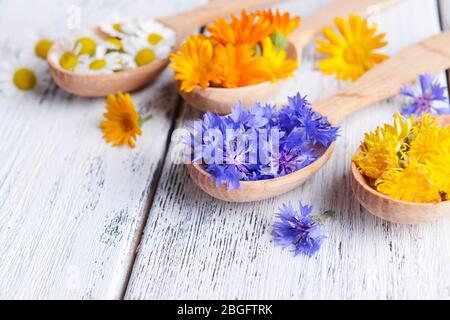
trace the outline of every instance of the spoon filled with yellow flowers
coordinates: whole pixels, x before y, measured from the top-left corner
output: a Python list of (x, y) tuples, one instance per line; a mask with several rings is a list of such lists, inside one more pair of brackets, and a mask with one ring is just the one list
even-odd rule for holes
[(357, 198), (366, 209), (376, 216), (391, 222), (403, 224), (415, 224), (435, 220), (450, 214), (450, 116), (444, 115), (434, 117), (427, 113), (415, 122), (414, 116), (410, 118), (404, 118), (399, 114), (395, 115), (394, 125), (387, 124), (366, 135), (361, 147), (353, 157), (352, 174), (352, 188)]

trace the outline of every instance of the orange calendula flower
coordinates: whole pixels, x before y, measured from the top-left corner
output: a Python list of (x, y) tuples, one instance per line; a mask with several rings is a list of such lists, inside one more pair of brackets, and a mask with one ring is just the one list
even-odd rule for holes
[(104, 138), (107, 143), (111, 143), (116, 147), (128, 144), (132, 148), (136, 148), (136, 142), (137, 136), (142, 136), (141, 126), (142, 120), (140, 115), (136, 110), (130, 95), (119, 92), (117, 95), (110, 94), (107, 98), (106, 105), (107, 112), (104, 115), (106, 119), (105, 121), (101, 122), (100, 127), (104, 134)]
[(270, 69), (266, 60), (255, 56), (253, 46), (245, 44), (236, 46), (230, 44), (224, 45), (220, 44), (216, 46), (215, 69), (215, 73), (218, 78), (220, 86), (227, 88), (234, 88), (256, 84), (264, 81), (270, 77)]
[(429, 182), (426, 175), (427, 169), (419, 164), (417, 161), (413, 161), (407, 164), (405, 168), (393, 168), (384, 173), (382, 177), (376, 181), (375, 186), (378, 191), (395, 199), (412, 202), (425, 203), (430, 203), (439, 202), (441, 199), (440, 193), (438, 188)]
[(297, 60), (293, 60), (287, 59), (287, 54), (285, 50), (277, 50), (270, 37), (264, 39), (262, 46), (262, 57), (266, 60), (269, 67), (271, 71), (272, 81), (276, 81), (278, 79), (282, 79), (294, 76), (294, 72), (298, 67), (299, 64)]
[(263, 11), (258, 11), (258, 15), (261, 19), (268, 20), (273, 27), (274, 28), (273, 32), (277, 34), (281, 34), (285, 36), (289, 35), (296, 29), (297, 29), (301, 21), (301, 17), (296, 17), (292, 18), (288, 12), (281, 14), (278, 9), (275, 13), (271, 10), (265, 10)]
[(193, 35), (182, 45), (178, 53), (172, 54), (170, 58), (172, 63), (171, 66), (176, 72), (175, 79), (181, 81), (181, 90), (185, 92), (192, 92), (197, 85), (203, 88), (209, 87), (211, 81), (215, 80), (215, 76), (213, 72), (213, 45), (211, 41), (205, 37)]
[(342, 18), (336, 18), (335, 22), (338, 32), (328, 27), (323, 30), (323, 34), (326, 40), (317, 40), (318, 47), (317, 51), (325, 55), (325, 59), (319, 62), (318, 68), (328, 75), (335, 74), (337, 79), (348, 80), (356, 80), (375, 65), (382, 62), (388, 58), (388, 56), (376, 52), (376, 50), (384, 47), (388, 44), (384, 39), (386, 34), (376, 34), (377, 30), (376, 26), (369, 27), (368, 22), (360, 17), (355, 15), (350, 15), (348, 21)]
[(211, 34), (211, 39), (216, 42), (226, 45), (227, 44), (237, 45), (244, 44), (249, 44), (254, 45), (274, 32), (274, 25), (272, 25), (270, 20), (264, 19), (252, 13), (248, 14), (245, 10), (243, 10), (240, 18), (231, 15), (231, 22), (229, 22), (224, 18), (219, 19), (212, 25), (208, 26), (208, 30)]

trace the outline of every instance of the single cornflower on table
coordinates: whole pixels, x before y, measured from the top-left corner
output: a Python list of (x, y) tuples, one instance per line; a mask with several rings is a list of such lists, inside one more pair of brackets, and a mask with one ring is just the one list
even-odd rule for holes
[(174, 79), (181, 82), (180, 88), (184, 92), (191, 92), (198, 86), (202, 88), (212, 87), (231, 88), (243, 87), (269, 81), (275, 81), (293, 76), (295, 71), (298, 67), (298, 60), (289, 58), (286, 49), (289, 34), (297, 28), (300, 22), (300, 17), (291, 18), (289, 14), (281, 15), (278, 11), (274, 13), (270, 10), (251, 13), (243, 11), (240, 18), (232, 16), (231, 21), (221, 18), (208, 27), (209, 34), (189, 37), (183, 45), (179, 48), (178, 52), (171, 55), (171, 66), (175, 71)]
[(336, 18), (335, 21), (337, 31), (330, 27), (324, 28), (323, 32), (324, 40), (317, 40), (317, 51), (326, 57), (318, 63), (318, 68), (327, 75), (335, 75), (337, 79), (354, 81), (358, 79), (367, 71), (371, 69), (374, 65), (382, 62), (389, 58), (387, 55), (376, 52), (376, 50), (385, 47), (387, 44), (384, 33), (377, 34), (377, 25), (369, 26), (369, 21), (356, 15), (350, 15), (348, 20), (340, 17)]
[(333, 216), (334, 212), (328, 211), (321, 215), (312, 215), (313, 207), (309, 205), (304, 205), (300, 202), (298, 211), (294, 209), (291, 203), (285, 204), (279, 209), (280, 211), (277, 215), (278, 221), (273, 224), (273, 236), (276, 243), (284, 248), (292, 247), (292, 251), (295, 256), (302, 254), (312, 257), (321, 247), (323, 241), (326, 237), (322, 229), (325, 220)]
[(107, 97), (106, 106), (107, 112), (103, 114), (106, 119), (99, 125), (104, 134), (104, 138), (107, 143), (111, 143), (116, 147), (127, 145), (132, 148), (136, 147), (137, 136), (141, 136), (142, 132), (141, 127), (143, 123), (151, 119), (152, 116), (142, 117), (137, 111), (131, 96), (127, 93), (118, 92), (117, 95), (111, 94)]
[(395, 199), (411, 202), (424, 203), (434, 203), (450, 200), (450, 127), (442, 128), (437, 120), (427, 113), (418, 121), (414, 123), (414, 117), (408, 118), (402, 118), (400, 114), (395, 114), (395, 125), (393, 126), (387, 124), (366, 135), (358, 153), (352, 159), (360, 172), (367, 178), (374, 189)]
[(445, 95), (447, 88), (441, 85), (435, 77), (429, 74), (424, 74), (419, 76), (420, 88), (420, 92), (415, 91), (413, 87), (409, 86), (402, 88), (400, 93), (408, 99), (408, 103), (403, 107), (401, 111), (403, 115), (408, 116), (414, 115), (421, 116), (426, 113), (432, 113), (441, 115), (446, 114), (450, 114), (450, 107), (448, 103), (448, 99)]

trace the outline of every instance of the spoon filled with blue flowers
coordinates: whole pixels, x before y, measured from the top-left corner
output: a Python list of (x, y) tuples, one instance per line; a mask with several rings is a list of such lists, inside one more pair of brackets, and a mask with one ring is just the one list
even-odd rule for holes
[(237, 105), (230, 115), (222, 116), (207, 112), (201, 121), (194, 122), (188, 126), (190, 158), (187, 165), (191, 178), (203, 191), (220, 200), (231, 202), (249, 202), (262, 200), (283, 194), (301, 185), (317, 172), (330, 158), (333, 152), (338, 132), (337, 126), (350, 114), (395, 95), (405, 84), (412, 82), (425, 72), (436, 73), (450, 68), (450, 33), (441, 33), (413, 46), (374, 68), (344, 90), (325, 100), (311, 104), (299, 94), (288, 99), (288, 103), (278, 110), (275, 106), (256, 104), (250, 110)]

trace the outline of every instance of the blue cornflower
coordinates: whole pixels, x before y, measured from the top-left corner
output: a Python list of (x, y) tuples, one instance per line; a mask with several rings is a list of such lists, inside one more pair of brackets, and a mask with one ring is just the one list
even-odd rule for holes
[(405, 87), (401, 89), (400, 93), (410, 99), (410, 103), (402, 108), (402, 114), (406, 116), (410, 116), (414, 115), (421, 116), (425, 113), (446, 114), (450, 114), (450, 109), (448, 103), (444, 105), (438, 103), (441, 102), (446, 103), (448, 100), (445, 96), (446, 87), (440, 85), (440, 84), (436, 78), (429, 74), (424, 74), (419, 76), (419, 80), (421, 89), (420, 93), (415, 92), (411, 86)]
[(227, 185), (229, 191), (236, 189), (241, 189), (240, 181), (245, 178), (245, 174), (239, 171), (236, 166), (230, 165), (220, 166), (222, 165), (208, 165), (206, 171), (214, 176), (215, 182), (217, 187), (220, 187), (223, 183)]
[(321, 227), (317, 219), (312, 216), (312, 206), (305, 205), (304, 207), (301, 202), (299, 211), (294, 210), (290, 202), (286, 205), (285, 203), (280, 209), (280, 212), (277, 216), (279, 220), (273, 226), (273, 234), (275, 242), (284, 248), (293, 247), (293, 251), (295, 255), (304, 254), (304, 255), (313, 256), (320, 248), (323, 241), (326, 237), (321, 231)]
[(302, 97), (299, 92), (296, 96), (288, 98), (289, 106), (286, 110), (289, 114), (289, 118), (299, 127), (302, 128), (307, 138), (314, 143), (319, 142), (322, 146), (327, 147), (336, 140), (337, 136), (338, 128), (334, 127), (328, 122), (326, 117), (324, 117), (312, 110), (311, 104), (307, 100), (306, 96)]

